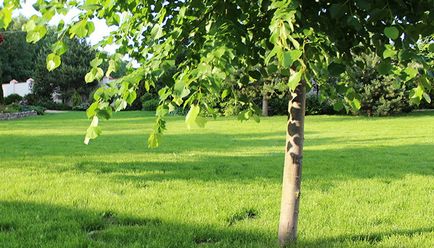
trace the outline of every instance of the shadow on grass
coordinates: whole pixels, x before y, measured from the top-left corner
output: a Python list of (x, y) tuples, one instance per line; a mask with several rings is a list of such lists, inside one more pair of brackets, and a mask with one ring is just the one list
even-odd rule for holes
[(229, 227), (223, 225), (219, 227), (208, 225), (195, 225), (171, 222), (167, 220), (156, 218), (140, 218), (128, 216), (124, 216), (109, 210), (101, 212), (73, 209), (65, 207), (25, 202), (4, 202), (0, 203), (0, 247), (114, 247), (193, 247), (200, 246), (223, 247), (275, 247), (277, 243), (273, 237), (257, 232), (241, 230), (234, 226)]
[[(87, 173), (104, 174), (116, 180), (144, 183), (148, 181), (181, 180), (220, 181), (238, 181), (265, 180), (269, 182), (279, 183), (281, 180), (283, 160), (283, 153), (271, 153), (263, 156), (198, 156), (196, 160), (190, 161), (178, 161), (169, 156), (167, 162), (156, 162), (138, 161), (113, 163), (96, 161), (85, 161), (77, 163), (71, 167), (63, 168), (58, 172), (73, 171), (77, 173)], [(434, 155), (428, 152), (434, 148), (430, 145), (413, 145), (409, 146), (379, 147), (330, 150), (306, 150), (305, 155), (303, 176), (304, 180), (327, 181), (374, 178), (386, 180), (400, 178), (410, 174), (429, 175), (434, 175)]]
[[(276, 234), (242, 230), (235, 225), (230, 226), (226, 225), (216, 226), (200, 224), (196, 225), (172, 222), (168, 220), (157, 218), (142, 218), (123, 215), (109, 210), (100, 212), (44, 204), (25, 202), (14, 202), (0, 201), (0, 246), (5, 247), (143, 247), (255, 247), (277, 247)], [(300, 237), (298, 243), (290, 247), (350, 247), (354, 245), (361, 245), (370, 246), (378, 244), (392, 236), (411, 237), (417, 235), (424, 235), (434, 231), (434, 227), (430, 228), (404, 229), (387, 232), (347, 235), (309, 240)]]
[[(152, 150), (145, 148), (142, 138), (131, 135), (109, 135), (104, 138), (107, 142), (87, 147), (80, 143), (82, 137), (74, 136), (40, 136), (34, 137), (18, 136), (13, 139), (7, 136), (0, 136), (0, 144), (6, 145), (0, 149), (1, 167), (8, 168), (15, 166), (22, 169), (27, 166), (56, 173), (68, 172), (105, 174), (121, 181), (136, 181), (191, 180), (214, 181), (227, 180), (248, 181), (254, 179), (262, 179), (271, 182), (279, 183), (281, 179), (284, 152), (261, 152), (261, 148), (278, 147), (284, 142), (279, 132), (267, 132), (269, 133), (220, 134), (214, 133), (198, 134), (177, 135), (168, 135), (166, 143), (162, 149)], [(370, 143), (364, 139), (345, 141), (335, 138), (316, 138), (307, 141), (304, 157), (304, 164), (303, 175), (304, 180), (348, 180), (354, 178), (371, 178), (390, 179), (399, 178), (409, 174), (434, 175), (434, 145), (428, 144), (403, 145), (399, 146), (377, 146), (361, 147), (356, 145), (352, 148), (351, 144)], [(103, 156), (91, 159), (85, 157), (105, 154), (124, 156), (128, 162), (105, 162)], [(310, 146), (336, 143), (348, 144), (348, 147), (336, 149), (309, 149)], [(42, 159), (44, 155), (64, 158), (60, 164), (46, 163), (33, 163)], [(155, 155), (166, 157), (166, 161), (150, 162), (143, 156), (134, 160), (135, 155)], [(243, 149), (242, 154), (229, 149)], [(208, 155), (215, 152), (226, 155)], [(182, 157), (176, 157), (183, 153)]]
[(338, 236), (329, 238), (320, 238), (312, 241), (306, 240), (301, 239), (297, 244), (288, 246), (289, 247), (304, 247), (308, 248), (325, 247), (371, 247), (377, 245), (380, 247), (386, 247), (381, 245), (381, 242), (393, 236), (397, 236), (410, 238), (414, 236), (421, 235), (426, 235), (430, 233), (434, 233), (434, 225), (433, 227), (410, 229), (404, 229), (396, 230), (388, 232), (377, 232), (365, 234), (343, 235)]

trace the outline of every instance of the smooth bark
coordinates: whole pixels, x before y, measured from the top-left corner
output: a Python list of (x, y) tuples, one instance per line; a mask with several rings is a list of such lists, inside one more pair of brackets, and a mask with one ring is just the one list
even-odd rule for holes
[(268, 98), (266, 94), (263, 95), (262, 104), (262, 116), (268, 116), (269, 113), (268, 112), (269, 105), (268, 102), (269, 102)]
[(285, 155), (283, 178), (282, 194), (280, 220), (278, 237), (280, 245), (283, 247), (290, 243), (295, 242), (297, 238), (297, 226), (301, 191), (300, 190), (304, 136), (305, 97), (306, 99), (305, 82), (301, 82), (295, 91), (291, 93), (292, 97), (288, 104), (288, 112), (289, 116), (287, 124)]

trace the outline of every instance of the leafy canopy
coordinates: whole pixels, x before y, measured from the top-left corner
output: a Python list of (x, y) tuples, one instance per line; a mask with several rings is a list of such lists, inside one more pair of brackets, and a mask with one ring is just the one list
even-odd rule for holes
[[(35, 6), (41, 15), (31, 17), (24, 28), (29, 42), (36, 42), (46, 35), (48, 21), (56, 15), (64, 15), (71, 9), (81, 9), (80, 15), (70, 23), (58, 23), (59, 38), (47, 58), (47, 69), (52, 70), (59, 66), (64, 47), (62, 41), (65, 36), (84, 38), (94, 33), (94, 18), (103, 19), (110, 26), (119, 27), (97, 45), (103, 47), (114, 44), (118, 45), (117, 53), (110, 58), (100, 55), (91, 63), (91, 70), (86, 76), (86, 81), (90, 82), (114, 71), (119, 60), (126, 54), (138, 61), (142, 65), (126, 76), (97, 91), (94, 96), (95, 103), (88, 109), (87, 114), (93, 121), (87, 133), (87, 141), (98, 136), (101, 132), (97, 125), (99, 117), (109, 119), (113, 111), (120, 111), (135, 100), (139, 82), (143, 81), (147, 89), (154, 86), (159, 79), (165, 78), (165, 87), (159, 90), (160, 105), (157, 109), (154, 129), (149, 138), (149, 146), (157, 146), (165, 125), (164, 116), (178, 108), (189, 108), (185, 123), (190, 126), (194, 123), (202, 126), (205, 121), (204, 116), (217, 116), (219, 103), (231, 98), (244, 107), (239, 119), (257, 118), (258, 110), (250, 99), (240, 96), (239, 90), (254, 82), (277, 72), (287, 79), (287, 89), (292, 91), (303, 82), (309, 87), (311, 80), (315, 80), (329, 97), (338, 100), (334, 108), (360, 108), (360, 98), (353, 89), (354, 79), (347, 72), (347, 68), (352, 66), (354, 55), (371, 52), (378, 54), (383, 59), (376, 67), (381, 74), (393, 74), (401, 85), (410, 82), (416, 86), (412, 91), (412, 98), (416, 104), (424, 98), (430, 102), (428, 93), (432, 88), (432, 52), (433, 12), (434, 0), (409, 1), (395, 0), (386, 1), (376, 0), (337, 1), (261, 0), (256, 1), (228, 0), (143, 1), (139, 0), (117, 1), (108, 0), (62, 1), (48, 1), (38, 0)], [(0, 13), (0, 28), (6, 28), (10, 22), (12, 10), (20, 7), (19, 0), (6, 0)], [(420, 42), (424, 39), (429, 39), (429, 54), (421, 53)], [(110, 67), (104, 72), (100, 66), (102, 60), (109, 60)], [(167, 79), (167, 72), (174, 70), (175, 74)]]

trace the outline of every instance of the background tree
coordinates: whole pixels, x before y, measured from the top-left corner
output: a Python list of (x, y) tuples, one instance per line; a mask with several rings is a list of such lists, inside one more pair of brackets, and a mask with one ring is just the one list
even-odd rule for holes
[(14, 19), (9, 30), (5, 33), (0, 27), (0, 33), (2, 34), (4, 41), (0, 45), (0, 83), (9, 83), (13, 79), (17, 80), (21, 82), (25, 81), (33, 75), (34, 69), (35, 49), (37, 45), (26, 43), (26, 33), (21, 31), (22, 25), (27, 21), (22, 15)]
[[(189, 109), (186, 119), (187, 125), (204, 125), (204, 116), (216, 116), (216, 108), (223, 99), (237, 99), (236, 91), (231, 90), (247, 75), (238, 73), (244, 69), (277, 62), (280, 69), (288, 72), (287, 86), (292, 98), (288, 104), (289, 119), (286, 128), (285, 160), (279, 238), (282, 246), (296, 239), (299, 207), (304, 134), (304, 119), (306, 91), (310, 86), (312, 77), (323, 89), (323, 93), (336, 100), (334, 108), (360, 108), (360, 97), (354, 89), (355, 82), (349, 77), (347, 67), (352, 65), (353, 57), (373, 47), (382, 60), (376, 69), (384, 74), (393, 74), (401, 79), (401, 83), (413, 82), (415, 86), (409, 94), (416, 104), (423, 99), (430, 100), (428, 93), (432, 87), (427, 69), (432, 62), (419, 53), (418, 40), (432, 34), (433, 26), (433, 0), (413, 1), (349, 1), (339, 0), (332, 3), (324, 1), (271, 0), (267, 1), (222, 0), (208, 1), (137, 1), (120, 2), (87, 0), (83, 1), (50, 2), (38, 1), (37, 8), (43, 15), (32, 17), (26, 25), (27, 41), (36, 42), (46, 34), (45, 24), (55, 13), (64, 14), (72, 7), (82, 10), (79, 18), (69, 25), (60, 26), (61, 34), (83, 38), (94, 32), (93, 17), (105, 19), (108, 25), (116, 25), (118, 29), (100, 43), (101, 47), (114, 43), (121, 45), (118, 51), (121, 55), (127, 54), (141, 63), (141, 67), (106, 88), (100, 88), (94, 95), (95, 102), (89, 107), (87, 114), (92, 121), (86, 135), (86, 143), (100, 134), (99, 118), (109, 118), (112, 112), (124, 109), (136, 99), (138, 85), (143, 81), (146, 89), (152, 87), (166, 72), (168, 68), (177, 67), (172, 81), (159, 91), (160, 104), (157, 109), (155, 127), (148, 140), (150, 147), (158, 146), (159, 138), (165, 129), (165, 116), (180, 106)], [(63, 44), (61, 40), (56, 42), (47, 58), (48, 69), (53, 70), (60, 65)], [(13, 9), (19, 7), (19, 0), (7, 0), (1, 13), (2, 26), (7, 26)], [(86, 81), (91, 82), (102, 77), (104, 72), (100, 66), (103, 59), (99, 57), (93, 60), (91, 71), (86, 75)], [(239, 119), (247, 119), (258, 116), (258, 111), (251, 99), (245, 99)], [(105, 74), (109, 74), (115, 66), (110, 66)]]
[(35, 80), (34, 93), (40, 97), (45, 99), (50, 100), (53, 92), (58, 92), (65, 103), (71, 101), (73, 95), (81, 97), (83, 99), (88, 99), (90, 94), (95, 88), (97, 86), (97, 82), (95, 81), (89, 84), (85, 84), (84, 77), (90, 67), (90, 61), (94, 58), (96, 53), (86, 41), (73, 38), (74, 39), (65, 38), (64, 43), (68, 49), (63, 56), (63, 63), (58, 69), (50, 73), (48, 71), (46, 64), (46, 60), (47, 56), (50, 52), (51, 46), (57, 39), (57, 35), (54, 31), (50, 31), (42, 41), (41, 46), (36, 57), (34, 78)]
[(401, 84), (398, 78), (392, 75), (382, 75), (376, 70), (376, 66), (380, 63), (381, 59), (373, 52), (367, 54), (363, 54), (354, 58), (354, 65), (349, 70), (349, 74), (356, 83), (354, 88), (361, 98), (361, 109), (351, 112), (367, 114), (369, 116), (384, 116), (404, 112), (409, 112), (415, 107), (411, 105), (410, 98), (410, 89), (415, 87), (414, 83)]

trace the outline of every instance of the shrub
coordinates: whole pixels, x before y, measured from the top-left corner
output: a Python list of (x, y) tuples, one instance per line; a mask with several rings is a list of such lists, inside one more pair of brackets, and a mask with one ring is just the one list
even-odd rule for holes
[(429, 95), (431, 99), (431, 103), (429, 103), (425, 101), (421, 101), (420, 105), (417, 107), (420, 109), (434, 109), (434, 92), (431, 92)]
[[(306, 115), (311, 115), (332, 114), (336, 114), (336, 111), (334, 111), (333, 106), (329, 100), (325, 100), (321, 101), (320, 97), (315, 94), (306, 94)], [(288, 115), (288, 103), (290, 99), (288, 94), (281, 98), (275, 97), (269, 100), (269, 115)]]
[(46, 109), (46, 108), (42, 106), (28, 105), (21, 105), (20, 107), (20, 111), (34, 111), (39, 115), (43, 115)]
[(270, 116), (275, 115), (288, 115), (288, 108), (289, 96), (287, 95), (282, 96), (284, 97), (272, 97), (269, 101), (269, 114)]
[(4, 103), (3, 90), (1, 86), (1, 82), (0, 85), (0, 104), (3, 104)]
[(357, 91), (361, 96), (361, 109), (357, 112), (373, 116), (385, 116), (398, 113), (405, 112), (410, 112), (413, 108), (409, 102), (409, 93), (405, 86), (396, 87), (395, 83), (395, 79), (392, 77), (385, 77), (381, 76), (369, 81), (360, 86)]
[(353, 86), (361, 98), (361, 109), (357, 111), (350, 110), (356, 114), (366, 114), (370, 116), (385, 116), (402, 112), (410, 112), (414, 107), (410, 105), (409, 90), (415, 86), (410, 83), (401, 84), (395, 76), (386, 76), (379, 74), (376, 67), (381, 59), (373, 53), (371, 54), (366, 54), (355, 56), (356, 63), (349, 70), (351, 77), (357, 80), (357, 83)]
[(74, 91), (71, 97), (72, 104), (73, 108), (78, 106), (82, 104), (82, 98), (80, 94), (76, 91)]
[(32, 93), (30, 94), (28, 94), (23, 97), (23, 102), (24, 100), (25, 104), (30, 105), (38, 105), (38, 103), (40, 100), (38, 96), (36, 94)]
[(148, 92), (144, 93), (141, 97), (142, 102), (143, 102), (157, 98), (158, 98), (158, 96), (154, 96), (154, 95)]
[(224, 116), (233, 116), (238, 115), (241, 111), (241, 106), (238, 104), (233, 100), (229, 100), (228, 102), (223, 102), (225, 103), (221, 104), (222, 106), (222, 111)]
[(17, 94), (12, 94), (4, 98), (4, 101), (6, 105), (8, 105), (14, 103), (18, 103), (24, 98)]
[(14, 103), (9, 105), (3, 106), (0, 108), (0, 112), (5, 113), (11, 113), (20, 112), (21, 110), (21, 106), (16, 103)]
[(72, 107), (72, 110), (77, 111), (83, 111), (87, 110), (87, 109), (90, 105), (87, 103), (82, 103), (78, 105)]
[(55, 110), (70, 110), (73, 109), (69, 106), (65, 104), (61, 103), (56, 103), (50, 100), (43, 100), (38, 102), (37, 105), (45, 107), (46, 109)]
[(149, 111), (155, 111), (159, 104), (159, 99), (149, 99), (151, 100), (147, 100), (143, 102), (142, 106), (142, 110)]
[(318, 95), (314, 94), (307, 94), (306, 97), (306, 115), (313, 115), (332, 114), (336, 114), (336, 112), (333, 108), (333, 106), (331, 102), (327, 99), (321, 101), (320, 97)]

